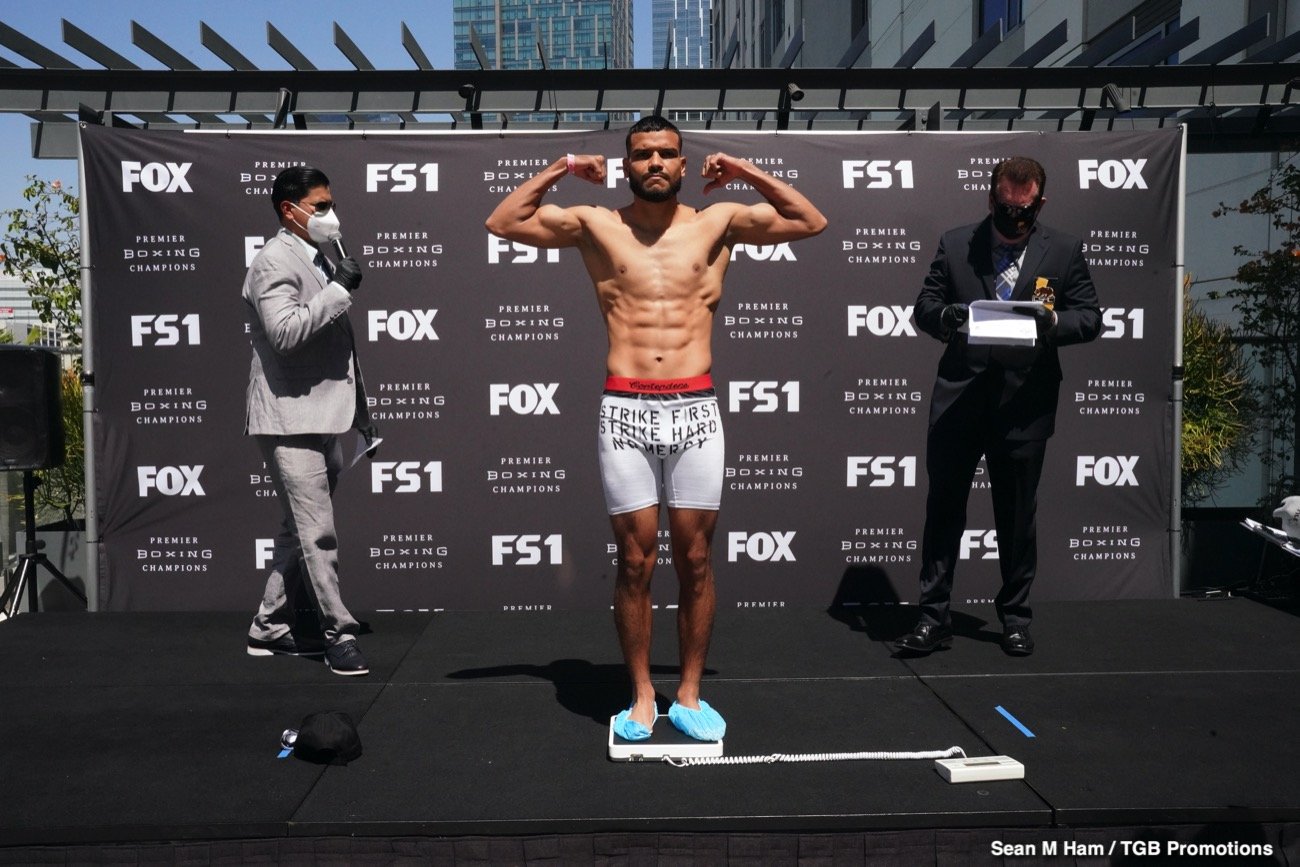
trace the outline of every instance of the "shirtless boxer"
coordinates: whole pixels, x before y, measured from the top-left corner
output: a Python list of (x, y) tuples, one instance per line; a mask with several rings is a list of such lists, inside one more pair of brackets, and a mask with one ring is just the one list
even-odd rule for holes
[(803, 194), (745, 161), (717, 152), (705, 157), (702, 167), (705, 194), (737, 180), (748, 184), (767, 200), (755, 206), (723, 201), (700, 210), (677, 203), (685, 166), (680, 131), (663, 117), (644, 117), (628, 131), (623, 169), (635, 198), (624, 208), (542, 205), (544, 194), (569, 173), (602, 186), (607, 176), (604, 156), (572, 155), (559, 159), (511, 192), (486, 220), (487, 230), (506, 239), (544, 248), (577, 247), (592, 280), (608, 333), (607, 378), (601, 406), (598, 443), (602, 481), (618, 553), (614, 606), (617, 633), (635, 692), (631, 706), (615, 717), (615, 732), (627, 740), (649, 739), (657, 712), (649, 665), (652, 619), (650, 584), (656, 558), (660, 487), (665, 491), (673, 559), (679, 582), (678, 630), (681, 674), (669, 721), (697, 740), (720, 740), (726, 722), (698, 695), (716, 606), (710, 550), (720, 502), (723, 473), (723, 433), (711, 377), (711, 327), (734, 244), (770, 245), (815, 236), (827, 226), (824, 216)]

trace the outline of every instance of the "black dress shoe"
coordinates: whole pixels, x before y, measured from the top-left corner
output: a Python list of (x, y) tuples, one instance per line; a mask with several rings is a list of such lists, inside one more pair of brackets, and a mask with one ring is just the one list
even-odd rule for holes
[(253, 656), (266, 656), (279, 655), (312, 657), (321, 656), (325, 653), (325, 647), (323, 643), (316, 643), (308, 639), (298, 638), (291, 633), (287, 633), (273, 640), (263, 640), (250, 637), (247, 640), (247, 654)]
[(1032, 654), (1035, 645), (1027, 627), (1013, 627), (1004, 631), (1001, 643), (1002, 650), (1009, 655), (1016, 656), (1027, 656)]
[(912, 632), (895, 641), (894, 646), (896, 650), (917, 654), (927, 654), (937, 649), (950, 646), (953, 636), (952, 628), (947, 625), (922, 623), (916, 626)]
[(332, 672), (339, 675), (348, 676), (357, 676), (369, 674), (369, 668), (355, 640), (349, 640), (336, 644), (330, 645), (325, 652), (325, 661)]

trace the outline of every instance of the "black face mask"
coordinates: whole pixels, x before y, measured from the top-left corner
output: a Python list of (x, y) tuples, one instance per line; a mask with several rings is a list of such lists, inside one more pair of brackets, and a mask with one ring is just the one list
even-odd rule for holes
[(1041, 199), (1037, 199), (1029, 206), (1019, 207), (1005, 204), (995, 199), (993, 203), (992, 216), (994, 226), (1000, 235), (1011, 240), (1020, 238), (1028, 234), (1033, 227), (1041, 204)]

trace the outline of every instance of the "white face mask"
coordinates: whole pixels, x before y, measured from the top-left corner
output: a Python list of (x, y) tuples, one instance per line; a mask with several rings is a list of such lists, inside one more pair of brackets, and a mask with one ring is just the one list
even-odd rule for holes
[(325, 215), (307, 211), (296, 204), (291, 204), (294, 208), (308, 215), (306, 227), (308, 234), (312, 241), (318, 244), (327, 243), (340, 235), (340, 222), (336, 212), (332, 207)]

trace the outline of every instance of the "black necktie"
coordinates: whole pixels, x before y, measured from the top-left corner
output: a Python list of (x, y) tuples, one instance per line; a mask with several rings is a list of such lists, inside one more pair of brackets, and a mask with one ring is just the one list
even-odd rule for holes
[(324, 274), (327, 281), (328, 282), (332, 276), (332, 268), (323, 253), (318, 252), (314, 260), (315, 266)]

